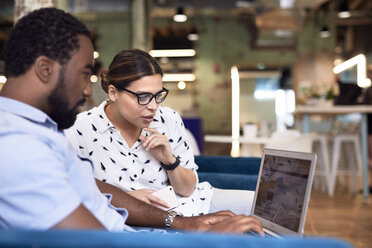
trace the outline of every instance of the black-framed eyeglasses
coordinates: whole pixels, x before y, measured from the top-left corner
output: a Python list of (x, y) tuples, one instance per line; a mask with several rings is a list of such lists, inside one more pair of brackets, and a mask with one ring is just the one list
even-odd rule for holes
[(155, 94), (150, 93), (148, 92), (136, 93), (126, 89), (121, 89), (131, 94), (136, 96), (138, 101), (138, 104), (142, 105), (146, 105), (150, 103), (151, 102), (153, 98), (155, 98), (155, 102), (159, 104), (165, 100), (168, 94), (169, 90), (163, 87), (162, 90)]

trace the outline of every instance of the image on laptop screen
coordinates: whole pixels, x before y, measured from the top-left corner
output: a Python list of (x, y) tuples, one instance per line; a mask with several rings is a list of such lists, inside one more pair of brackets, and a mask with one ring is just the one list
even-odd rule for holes
[(259, 190), (257, 193), (256, 206), (253, 213), (258, 216), (294, 231), (298, 230), (300, 224), (301, 216), (307, 184), (309, 174), (311, 165), (311, 160), (307, 160), (295, 158), (282, 157), (280, 156), (266, 155), (264, 159)]

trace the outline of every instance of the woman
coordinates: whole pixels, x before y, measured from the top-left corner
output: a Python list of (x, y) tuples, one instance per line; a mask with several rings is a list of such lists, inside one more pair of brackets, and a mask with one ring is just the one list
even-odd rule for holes
[(162, 87), (162, 71), (156, 60), (144, 51), (133, 49), (119, 52), (114, 58), (108, 70), (101, 73), (102, 81), (102, 86), (109, 98), (97, 107), (79, 114), (74, 126), (66, 131), (66, 135), (82, 156), (92, 159), (95, 169), (95, 175), (97, 179), (120, 188), (137, 198), (151, 204), (167, 207), (166, 203), (150, 194), (171, 184), (179, 199), (179, 205), (176, 210), (186, 216), (194, 216), (222, 210), (230, 210), (238, 214), (250, 214), (250, 210), (254, 193), (250, 191), (230, 191), (215, 189), (208, 182), (198, 183), (197, 166), (194, 161), (193, 152), (186, 137), (184, 125), (178, 113), (169, 108), (159, 105), (167, 98), (168, 90)]

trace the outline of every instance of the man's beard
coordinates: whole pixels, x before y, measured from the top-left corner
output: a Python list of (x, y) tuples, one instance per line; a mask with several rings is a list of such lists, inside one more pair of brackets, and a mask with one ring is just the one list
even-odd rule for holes
[(76, 115), (78, 114), (77, 108), (81, 105), (85, 103), (85, 98), (79, 101), (72, 109), (68, 109), (69, 107), (68, 99), (68, 95), (66, 91), (66, 84), (64, 75), (65, 71), (63, 68), (59, 71), (59, 76), (57, 84), (54, 90), (50, 94), (48, 98), (48, 103), (51, 107), (51, 111), (49, 115), (58, 125), (58, 129), (61, 130), (71, 127), (74, 123), (76, 119)]

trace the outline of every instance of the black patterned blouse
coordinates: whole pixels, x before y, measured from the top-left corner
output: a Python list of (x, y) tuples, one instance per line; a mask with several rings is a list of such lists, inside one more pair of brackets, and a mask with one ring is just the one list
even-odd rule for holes
[[(65, 131), (67, 137), (81, 156), (89, 157), (93, 161), (95, 169), (95, 177), (100, 180), (109, 183), (126, 191), (149, 188), (150, 189), (158, 190), (170, 185), (167, 174), (161, 166), (159, 161), (143, 148), (139, 139), (132, 147), (129, 147), (119, 131), (114, 127), (105, 114), (104, 108), (108, 101), (104, 101), (101, 105), (78, 115), (76, 122), (71, 128)], [(197, 166), (194, 161), (194, 157), (192, 149), (186, 137), (184, 125), (181, 118), (178, 113), (167, 107), (159, 106), (158, 110), (150, 127), (155, 129), (160, 133), (167, 136), (174, 154), (180, 157), (181, 162), (181, 166), (193, 170), (197, 176)], [(194, 216), (208, 213), (213, 191), (212, 186), (207, 182), (197, 184), (193, 194), (189, 197), (184, 197), (178, 196), (180, 204), (176, 211), (182, 212), (185, 216)], [(143, 130), (142, 135), (146, 136), (146, 132)]]

